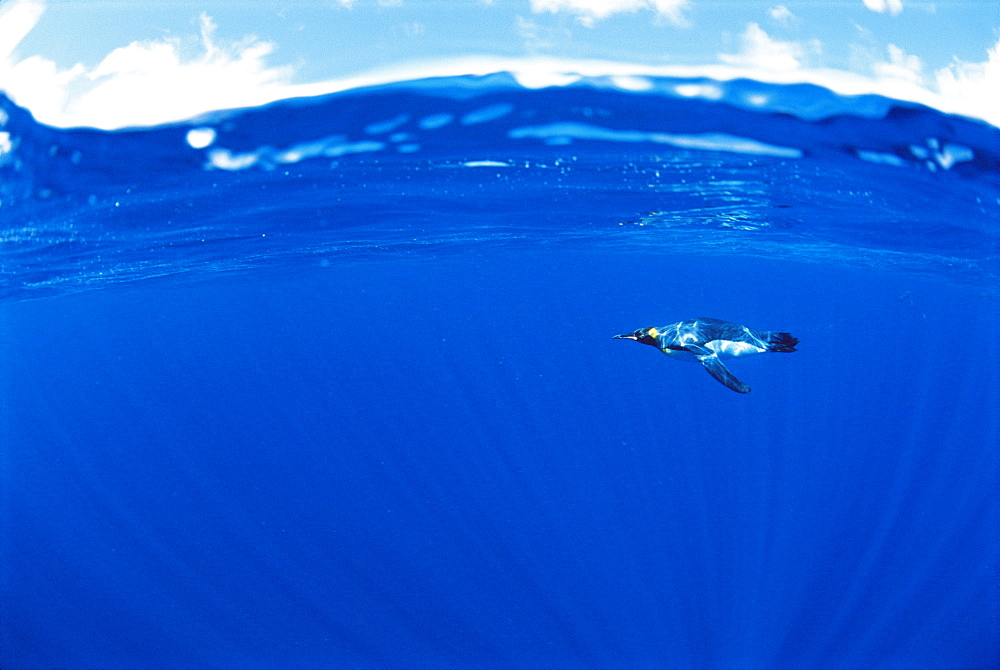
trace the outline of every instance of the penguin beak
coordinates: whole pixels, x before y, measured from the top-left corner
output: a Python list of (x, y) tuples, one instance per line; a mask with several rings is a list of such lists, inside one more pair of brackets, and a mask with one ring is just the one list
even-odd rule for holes
[(622, 339), (639, 340), (635, 333), (631, 333), (627, 334), (614, 335), (612, 339)]

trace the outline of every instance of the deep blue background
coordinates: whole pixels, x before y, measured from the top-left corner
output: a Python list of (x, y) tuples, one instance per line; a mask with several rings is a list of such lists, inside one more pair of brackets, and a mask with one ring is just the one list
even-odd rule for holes
[[(1, 667), (434, 667), (993, 668), (998, 655), (998, 326), (995, 300), (968, 288), (880, 270), (721, 257), (551, 247), (517, 252), (485, 249), (436, 259), (427, 256), (272, 269), (195, 283), (165, 280), (0, 305), (3, 409), (0, 658)], [(734, 361), (730, 368), (754, 390), (741, 396), (713, 381), (699, 366), (671, 361), (651, 348), (609, 339), (617, 332), (707, 315), (796, 334), (801, 350)]]

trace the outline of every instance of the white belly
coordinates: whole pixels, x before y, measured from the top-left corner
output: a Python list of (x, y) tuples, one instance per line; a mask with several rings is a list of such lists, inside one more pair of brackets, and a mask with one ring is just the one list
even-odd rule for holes
[[(704, 346), (715, 353), (721, 359), (726, 359), (735, 358), (762, 353), (767, 350), (749, 343), (718, 340), (706, 342)], [(663, 352), (674, 359), (683, 361), (698, 362), (698, 357), (693, 353), (689, 351), (682, 351), (667, 349)]]
[(715, 352), (721, 358), (735, 358), (762, 353), (767, 350), (746, 342), (737, 342), (722, 340), (715, 340), (705, 343), (705, 346)]

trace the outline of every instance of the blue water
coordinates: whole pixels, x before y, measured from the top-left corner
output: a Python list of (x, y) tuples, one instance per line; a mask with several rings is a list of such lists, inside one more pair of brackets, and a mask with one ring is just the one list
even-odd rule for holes
[[(816, 87), (657, 79), (641, 94), (595, 78), (562, 88), (530, 90), (498, 75), (403, 83), (215, 115), (173, 127), (114, 132), (46, 129), (3, 98), (7, 149), (0, 156), (0, 399), (0, 668), (985, 668), (1000, 667), (1000, 316), (999, 301), (1000, 129), (877, 96), (845, 98)], [(798, 352), (734, 360), (729, 366), (754, 392), (736, 395), (695, 366), (611, 335), (697, 316), (711, 316), (798, 336)]]

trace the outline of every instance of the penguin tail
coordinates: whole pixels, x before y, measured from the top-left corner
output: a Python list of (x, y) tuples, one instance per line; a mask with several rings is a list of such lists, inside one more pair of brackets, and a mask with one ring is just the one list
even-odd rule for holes
[(768, 351), (775, 352), (792, 352), (796, 351), (795, 345), (800, 341), (789, 333), (781, 332), (770, 332), (767, 342), (768, 344)]

